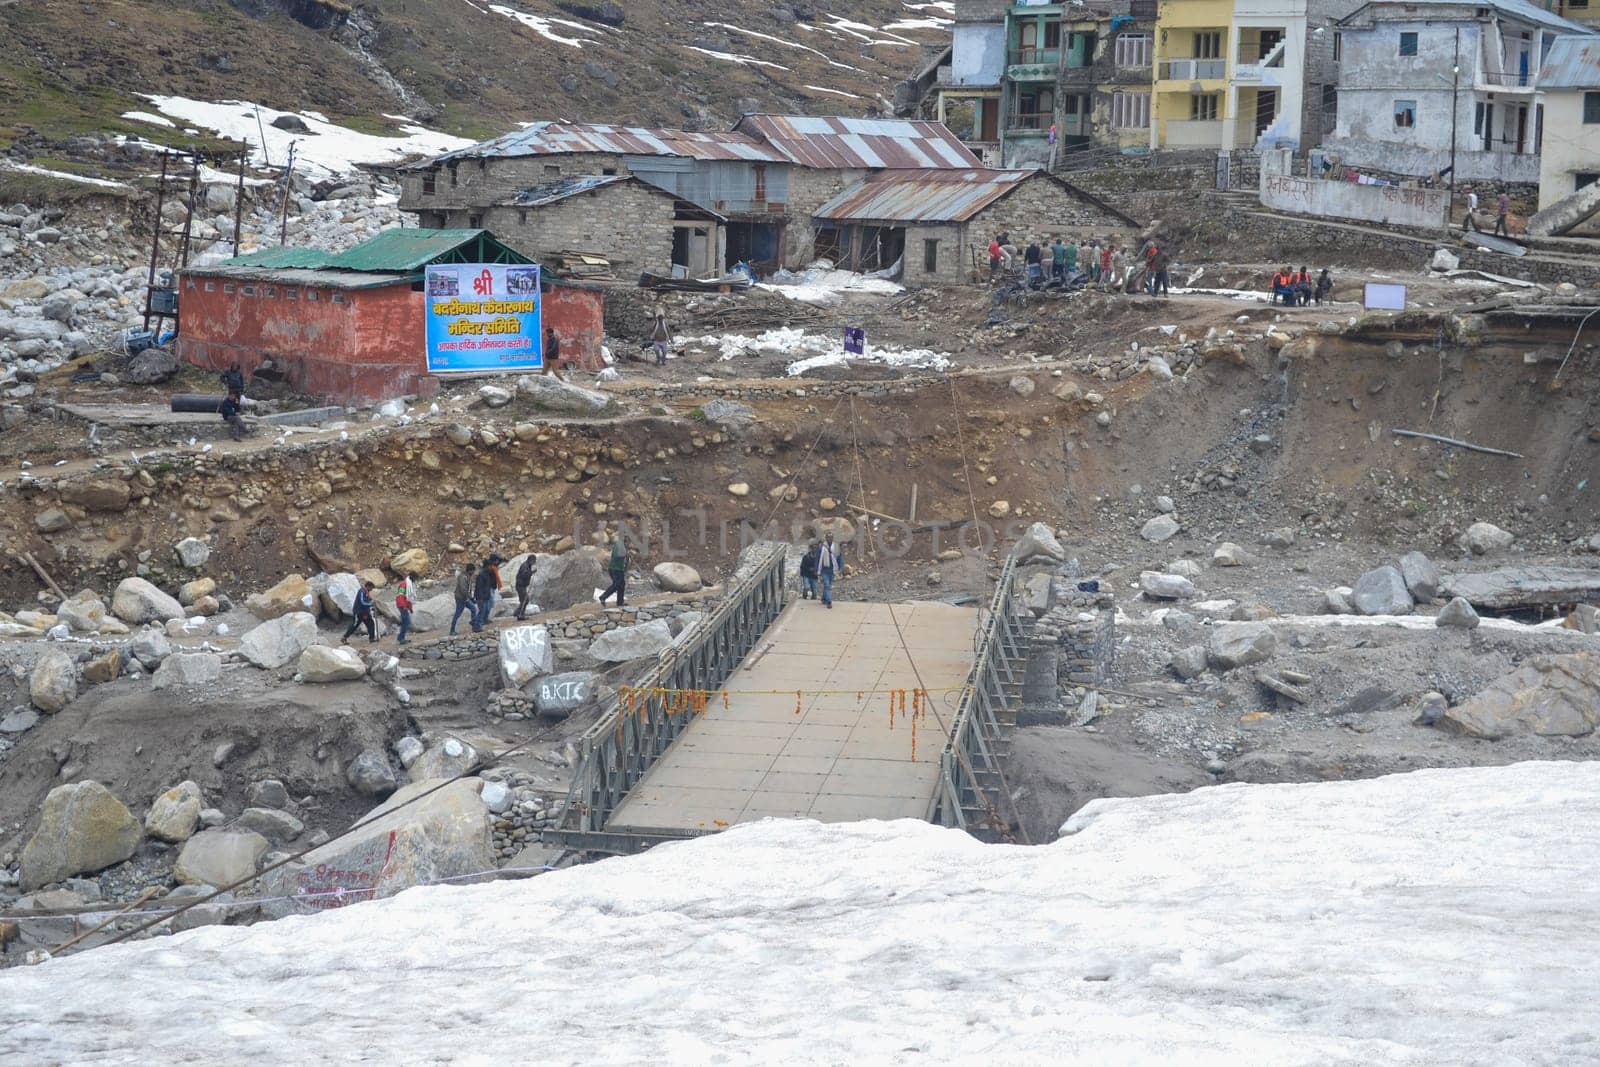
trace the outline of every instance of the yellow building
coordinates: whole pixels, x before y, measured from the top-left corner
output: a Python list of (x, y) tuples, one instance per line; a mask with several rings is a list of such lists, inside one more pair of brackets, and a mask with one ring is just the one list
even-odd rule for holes
[[(1600, 0), (1557, 0), (1552, 4), (1548, 5), (1548, 9), (1564, 18), (1600, 29)], [(1546, 7), (1541, 4), (1537, 6)]]
[(1161, 0), (1156, 21), (1150, 142), (1152, 148), (1218, 148), (1222, 143), (1227, 104), (1231, 47), (1229, 28), (1233, 13), (1233, 0)]

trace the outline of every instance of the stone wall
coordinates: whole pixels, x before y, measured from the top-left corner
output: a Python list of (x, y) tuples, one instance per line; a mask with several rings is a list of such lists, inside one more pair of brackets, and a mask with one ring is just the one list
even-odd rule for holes
[[(529, 615), (528, 624), (546, 625), (553, 640), (590, 640), (608, 631), (658, 619), (672, 619), (691, 611), (710, 612), (721, 601), (721, 592), (696, 596), (677, 596), (628, 608), (602, 607), (596, 604), (582, 613), (554, 618)], [(490, 629), (480, 634), (466, 632), (454, 637), (443, 636), (435, 640), (423, 640), (399, 651), (401, 658), (417, 660), (455, 660), (479, 658), (497, 654), (498, 631)], [(630, 587), (636, 581), (648, 581), (648, 577), (630, 580)]]
[(400, 209), (407, 212), (471, 210), (478, 211), (511, 198), (521, 191), (573, 176), (602, 174), (609, 170), (619, 174), (631, 173), (620, 156), (598, 153), (465, 159), (433, 168), (434, 192), (423, 194), (424, 180), (429, 171), (422, 169), (400, 171)]
[(643, 270), (670, 273), (673, 233), (674, 199), (636, 181), (611, 184), (537, 208), (495, 207), (484, 213), (484, 225), (508, 245), (535, 259), (547, 259), (564, 250), (590, 251), (608, 257), (618, 277), (630, 278)]
[(812, 217), (817, 209), (844, 190), (866, 177), (869, 172), (862, 170), (820, 170), (802, 167), (792, 167), (789, 176), (789, 200), (787, 206), (790, 222), (786, 229), (785, 265), (794, 268), (804, 267), (813, 257), (814, 237)]
[[(1077, 704), (1078, 690), (1103, 684), (1114, 663), (1116, 643), (1114, 597), (1108, 592), (1086, 592), (1078, 589), (1079, 578), (1057, 573), (1050, 576), (1048, 597), (1032, 633), (1028, 667), (1024, 682), (1024, 724), (1062, 723), (1066, 707)], [(1033, 607), (1037, 614), (1040, 605), (1037, 601)]]

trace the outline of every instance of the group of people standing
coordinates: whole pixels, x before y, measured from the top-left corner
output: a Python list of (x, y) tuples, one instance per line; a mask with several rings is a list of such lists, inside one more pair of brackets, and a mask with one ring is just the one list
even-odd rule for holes
[[(1034, 239), (1020, 252), (1028, 284), (1045, 283), (1047, 256), (1050, 280), (1063, 283), (1081, 273), (1087, 277), (1086, 285), (1113, 292), (1126, 292), (1136, 266), (1144, 266), (1143, 291), (1150, 295), (1170, 293), (1170, 255), (1155, 237), (1147, 240), (1136, 254), (1108, 240), (1093, 239), (1080, 245), (1072, 238), (1055, 235), (1046, 247)], [(1013, 269), (1019, 253), (1008, 233), (1002, 232), (993, 237), (989, 245), (991, 280)]]

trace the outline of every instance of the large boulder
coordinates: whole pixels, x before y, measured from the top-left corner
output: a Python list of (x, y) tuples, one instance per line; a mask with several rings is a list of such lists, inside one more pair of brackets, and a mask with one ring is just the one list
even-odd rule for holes
[(612, 630), (596, 637), (589, 650), (591, 656), (604, 662), (625, 662), (657, 655), (672, 644), (673, 637), (668, 623), (663, 618)]
[(173, 843), (181, 843), (192, 837), (198, 826), (203, 803), (201, 788), (194, 781), (185, 781), (155, 798), (144, 820), (145, 831), (153, 838)]
[(218, 654), (206, 652), (183, 652), (166, 656), (152, 675), (152, 689), (193, 687), (212, 685), (221, 680), (222, 660)]
[(141, 824), (106, 787), (92, 780), (55, 787), (48, 794), (41, 809), (38, 828), (21, 853), (21, 889), (27, 893), (75, 874), (97, 871), (122, 862), (132, 856), (143, 836)]
[(138, 624), (154, 621), (167, 621), (185, 618), (184, 608), (176, 599), (162, 591), (147, 580), (136, 576), (123, 579), (113, 594), (112, 611), (117, 617), (130, 624)]
[(239, 652), (254, 666), (264, 669), (277, 669), (295, 660), (317, 640), (317, 629), (314, 617), (306, 612), (296, 612), (263, 623), (248, 632), (241, 641)]
[(1515, 540), (1515, 535), (1488, 522), (1475, 522), (1469, 526), (1462, 537), (1462, 545), (1475, 555), (1487, 555), (1507, 550)]
[(381, 796), (392, 792), (397, 784), (397, 779), (385, 753), (377, 750), (369, 749), (361, 752), (349, 765), (346, 772), (347, 781), (357, 792), (371, 796)]
[(1020, 563), (1025, 563), (1031, 560), (1045, 558), (1058, 562), (1066, 561), (1066, 552), (1050, 527), (1040, 521), (1031, 524), (1014, 546), (1012, 552), (1013, 557)]
[[(538, 554), (529, 587), (530, 598), (546, 611), (558, 611), (579, 604), (588, 604), (594, 601), (596, 590), (605, 588), (610, 580), (599, 551), (592, 549), (580, 549), (557, 555)], [(503, 574), (514, 576), (517, 570), (509, 565)]]
[(1410, 614), (1413, 609), (1413, 601), (1401, 571), (1395, 567), (1386, 565), (1367, 572), (1358, 579), (1348, 600), (1357, 613), (1364, 615), (1399, 615)]
[(1143, 539), (1155, 543), (1162, 543), (1177, 535), (1181, 531), (1181, 526), (1173, 516), (1166, 514), (1160, 514), (1147, 521), (1140, 530), (1140, 535)]
[(91, 593), (83, 592), (68, 599), (58, 606), (56, 610), (58, 621), (66, 623), (75, 633), (94, 633), (100, 630), (107, 618), (107, 609), (103, 602)]
[(343, 572), (329, 575), (318, 575), (309, 582), (323, 611), (335, 619), (352, 617), (355, 599), (362, 587), (362, 579), (354, 573)]
[(152, 385), (161, 383), (175, 375), (180, 367), (174, 354), (165, 348), (152, 347), (142, 351), (133, 357), (121, 373), (124, 380), (132, 384), (141, 385)]
[(421, 577), (426, 576), (432, 565), (431, 558), (427, 551), (421, 548), (410, 548), (394, 556), (390, 561), (389, 567), (392, 572), (402, 577), (409, 573), (414, 573)]
[(315, 602), (308, 579), (300, 575), (289, 575), (268, 590), (248, 596), (245, 600), (245, 608), (258, 618), (264, 620), (272, 620), (295, 612), (309, 612), (314, 608)]
[(1140, 587), (1146, 597), (1156, 599), (1189, 599), (1197, 594), (1196, 586), (1188, 579), (1179, 575), (1148, 571), (1143, 571), (1140, 578)]
[(428, 778), (454, 778), (471, 771), (479, 759), (479, 753), (474, 746), (455, 737), (446, 737), (427, 747), (409, 769), (413, 781)]
[(1435, 618), (1436, 627), (1443, 628), (1476, 629), (1481, 621), (1476, 611), (1465, 598), (1455, 597), (1448, 602)]
[(1219, 624), (1211, 631), (1207, 648), (1208, 660), (1215, 669), (1228, 670), (1264, 662), (1276, 652), (1276, 637), (1269, 626), (1258, 622)]
[(430, 632), (448, 629), (449, 624), (455, 610), (455, 603), (453, 593), (447, 591), (420, 601), (413, 608), (412, 630), (416, 632)]
[(537, 714), (543, 717), (561, 719), (592, 705), (597, 699), (597, 677), (591, 672), (577, 671), (552, 675), (539, 679), (532, 689)]
[(231, 824), (234, 829), (246, 830), (261, 834), (271, 841), (279, 842), (293, 840), (305, 830), (303, 822), (287, 812), (277, 809), (265, 807), (252, 807), (244, 810)]
[(364, 679), (367, 672), (366, 663), (358, 652), (350, 648), (313, 644), (301, 653), (297, 667), (300, 682), (314, 684)]
[(178, 542), (174, 548), (175, 553), (182, 566), (189, 569), (196, 569), (203, 566), (209, 559), (211, 552), (210, 546), (204, 541), (190, 536)]
[(502, 681), (506, 687), (520, 689), (541, 675), (549, 674), (553, 669), (553, 649), (547, 628), (541, 625), (510, 627), (500, 630), (498, 640), (498, 657)]
[[(406, 786), (367, 815), (351, 832), (308, 853), (304, 858), (263, 877), (264, 911), (273, 918), (391, 896), (413, 886), (440, 882), (493, 869), (496, 865), (490, 814), (480, 797), (483, 780), (470, 777), (444, 785), (439, 779), (425, 779)], [(342, 896), (322, 896), (342, 887)], [(437, 787), (437, 792), (409, 802)]]
[(697, 570), (687, 564), (673, 561), (657, 564), (652, 573), (659, 587), (665, 591), (675, 593), (687, 593), (699, 591), (704, 584)]
[(1535, 656), (1512, 672), (1496, 680), (1468, 700), (1444, 712), (1436, 725), (1466, 736), (1491, 740), (1520, 735), (1582, 737), (1593, 733), (1600, 724), (1600, 653), (1586, 652), (1576, 654)]
[(613, 401), (604, 393), (569, 384), (552, 375), (526, 375), (517, 379), (516, 388), (518, 394), (543, 410), (571, 414), (594, 414), (604, 411)]
[(78, 676), (77, 664), (71, 657), (58, 649), (49, 649), (35, 663), (29, 678), (29, 693), (31, 701), (39, 710), (51, 714), (61, 711), (77, 696)]
[(1428, 601), (1437, 596), (1442, 582), (1442, 577), (1439, 569), (1423, 552), (1411, 551), (1402, 556), (1399, 561), (1399, 568), (1407, 588), (1414, 599), (1418, 601)]
[(173, 876), (179, 883), (220, 887), (231, 885), (254, 876), (260, 861), (270, 847), (269, 841), (260, 834), (248, 830), (208, 829), (196, 834), (185, 843), (173, 868)]
[(61, 497), (63, 501), (83, 508), (88, 511), (113, 513), (127, 511), (132, 494), (127, 483), (120, 480), (96, 480), (70, 483), (61, 489)]
[(163, 630), (148, 628), (137, 634), (128, 646), (129, 653), (146, 670), (155, 670), (173, 651), (171, 642)]

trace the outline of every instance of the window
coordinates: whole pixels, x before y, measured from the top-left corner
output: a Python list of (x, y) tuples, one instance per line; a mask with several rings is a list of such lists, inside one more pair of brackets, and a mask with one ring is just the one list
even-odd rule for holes
[(277, 291), (276, 287), (269, 286), (264, 289), (263, 297), (270, 299), (277, 297)]
[(1221, 48), (1222, 35), (1220, 31), (1195, 32), (1193, 58), (1202, 59), (1214, 59), (1221, 58), (1222, 53)]
[(1140, 68), (1149, 66), (1151, 62), (1151, 35), (1147, 33), (1122, 33), (1116, 38), (1114, 52), (1114, 64), (1120, 68)]
[(298, 300), (298, 290), (292, 288), (284, 289), (284, 300), (294, 301)]
[(204, 282), (204, 292), (215, 292), (215, 286), (214, 282), (208, 280)]
[(1574, 192), (1593, 184), (1600, 179), (1600, 173), (1592, 172), (1579, 172), (1574, 175)]
[(1150, 93), (1124, 92), (1114, 92), (1112, 99), (1111, 121), (1113, 129), (1143, 129), (1149, 127), (1150, 102)]
[(331, 302), (335, 304), (342, 304), (346, 303), (344, 295), (337, 292), (331, 293)]
[(545, 164), (543, 168), (544, 175), (548, 177), (558, 177), (562, 173), (559, 164)]
[(1402, 57), (1414, 57), (1418, 55), (1418, 33), (1413, 31), (1400, 32), (1398, 55)]
[(1043, 47), (1047, 49), (1059, 48), (1061, 43), (1061, 22), (1052, 20), (1044, 22), (1043, 29)]
[(477, 229), (482, 228), (483, 222), (483, 215), (479, 213), (472, 213), (468, 215), (468, 229)]
[(235, 286), (231, 283), (224, 283), (223, 288), (224, 294), (233, 294), (235, 291)]
[(936, 274), (938, 270), (938, 239), (925, 239), (923, 243), (924, 272), (928, 274)]
[(320, 299), (319, 291), (315, 289), (307, 289), (305, 292), (305, 297), (308, 302), (318, 302)]
[(754, 186), (753, 201), (761, 202), (766, 200), (766, 181), (767, 173), (765, 164), (752, 164)]
[(252, 285), (243, 285), (240, 290), (242, 295), (247, 296), (256, 296), (256, 288)]
[(528, 221), (526, 208), (519, 210), (519, 225), (526, 226)]
[(1076, 95), (1069, 94), (1063, 97), (1061, 110), (1064, 116), (1069, 116), (1075, 118), (1079, 113), (1079, 102), (1080, 98)]
[(1332, 59), (1336, 64), (1342, 60), (1342, 32), (1334, 32), (1332, 36)]
[(422, 184), (421, 193), (425, 196), (430, 196), (436, 194), (437, 176), (436, 171), (430, 170), (425, 172), (422, 177)]
[(1583, 104), (1583, 124), (1600, 124), (1600, 92), (1585, 92)]
[(602, 167), (602, 175), (607, 176), (615, 176), (618, 172), (616, 167)]
[(449, 167), (451, 184), (454, 188), (458, 183), (457, 165), (452, 165)]
[(1408, 100), (1396, 100), (1394, 104), (1394, 124), (1396, 128), (1414, 128), (1416, 124), (1416, 102)]
[(1191, 104), (1190, 119), (1194, 121), (1217, 121), (1219, 94), (1195, 94), (1190, 97)]

